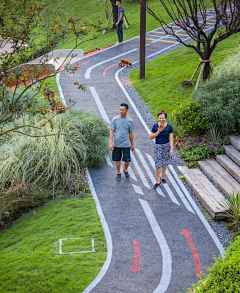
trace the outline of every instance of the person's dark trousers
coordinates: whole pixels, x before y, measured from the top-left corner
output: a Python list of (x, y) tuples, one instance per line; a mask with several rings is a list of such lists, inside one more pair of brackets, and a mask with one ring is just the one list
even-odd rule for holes
[(117, 31), (119, 42), (120, 44), (123, 40), (123, 30), (122, 29), (123, 21), (120, 21), (117, 27)]

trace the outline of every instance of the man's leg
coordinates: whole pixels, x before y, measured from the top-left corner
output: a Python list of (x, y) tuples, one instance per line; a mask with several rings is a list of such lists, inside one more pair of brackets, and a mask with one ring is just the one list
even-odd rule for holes
[(117, 27), (118, 43), (119, 42), (120, 44), (120, 37), (121, 39), (120, 32), (120, 22)]
[(122, 29), (123, 21), (120, 21), (119, 26), (120, 24), (120, 35), (119, 42), (122, 43), (123, 39), (123, 30)]
[(124, 172), (127, 172), (128, 168), (130, 164), (130, 162), (124, 162)]
[(116, 161), (117, 174), (121, 174), (120, 167), (121, 169), (121, 161)]

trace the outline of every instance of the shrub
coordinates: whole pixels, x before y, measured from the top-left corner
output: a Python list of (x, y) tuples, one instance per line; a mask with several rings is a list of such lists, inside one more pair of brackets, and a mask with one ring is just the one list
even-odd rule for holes
[(204, 82), (197, 90), (193, 92), (192, 97), (197, 101), (199, 105), (198, 105), (205, 118), (205, 120), (210, 127), (215, 127), (222, 130), (224, 134), (232, 134), (239, 133), (240, 129), (240, 76), (233, 74), (221, 74), (221, 75), (212, 77), (210, 80)]
[(39, 187), (35, 184), (29, 184), (28, 182), (21, 184), (14, 184), (9, 188), (0, 190), (0, 228), (9, 224), (15, 219), (20, 216), (25, 212), (27, 212), (30, 208), (38, 206), (45, 201), (47, 197), (44, 191)]
[(173, 114), (175, 118), (177, 124), (181, 126), (185, 133), (189, 135), (197, 135), (204, 131), (207, 127), (204, 116), (201, 110), (199, 105), (195, 100), (191, 99), (187, 100), (186, 100), (181, 103), (177, 103), (177, 106)]
[[(47, 137), (35, 138), (14, 133), (10, 133), (5, 136), (5, 143), (0, 145), (0, 150), (1, 154), (0, 163), (1, 167), (0, 172), (0, 187), (10, 186), (14, 183), (18, 183), (29, 182), (38, 184), (42, 187), (52, 192), (59, 190), (65, 189), (72, 174), (81, 174), (81, 170), (86, 167), (99, 167), (103, 164), (105, 156), (108, 152), (109, 138), (109, 129), (102, 118), (85, 112), (80, 110), (70, 110), (69, 113), (64, 113), (57, 116), (53, 119), (51, 125), (46, 123), (43, 133), (60, 134), (60, 135)], [(27, 116), (23, 117), (14, 122), (21, 124), (23, 118), (28, 125), (28, 119), (34, 119), (34, 125), (43, 124), (42, 115)], [(32, 128), (25, 128), (26, 133), (32, 135), (39, 134), (39, 130)]]
[(219, 138), (216, 140), (212, 140), (208, 137), (203, 135), (196, 137), (189, 137), (181, 139), (176, 143), (176, 145), (179, 150), (180, 156), (186, 163), (190, 168), (192, 167), (196, 167), (197, 165), (197, 161), (204, 160), (208, 158), (212, 155), (223, 154), (224, 150), (223, 145), (227, 145), (231, 143), (230, 142), (229, 138), (225, 137), (226, 138)]
[(200, 280), (197, 284), (193, 285), (193, 289), (188, 289), (188, 293), (233, 293), (240, 292), (240, 236), (238, 236), (233, 243), (231, 243), (225, 254), (225, 258), (217, 258), (216, 262), (212, 267), (208, 269), (209, 273), (205, 280)]
[(79, 192), (83, 192), (85, 193), (90, 191), (89, 188), (88, 181), (85, 173), (86, 169), (83, 170), (85, 171), (80, 174), (71, 174), (71, 176), (68, 182), (68, 192), (74, 194), (78, 194)]

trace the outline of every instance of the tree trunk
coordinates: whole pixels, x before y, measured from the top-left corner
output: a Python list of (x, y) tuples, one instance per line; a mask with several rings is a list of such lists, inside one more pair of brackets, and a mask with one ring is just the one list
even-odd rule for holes
[(208, 62), (206, 63), (205, 64), (205, 65), (203, 73), (203, 80), (209, 79), (210, 77), (210, 63)]

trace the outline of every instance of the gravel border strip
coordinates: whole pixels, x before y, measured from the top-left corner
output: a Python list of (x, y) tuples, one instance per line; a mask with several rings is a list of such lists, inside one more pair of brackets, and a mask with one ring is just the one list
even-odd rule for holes
[[(138, 93), (133, 86), (129, 77), (130, 72), (135, 68), (139, 67), (139, 62), (134, 64), (131, 68), (127, 67), (119, 72), (119, 78), (126, 91), (127, 91), (134, 103), (147, 125), (151, 132), (152, 125), (157, 122), (154, 116), (153, 116), (145, 103), (142, 98)], [(184, 183), (191, 196), (203, 214), (218, 237), (222, 245), (226, 248), (230, 243), (232, 238), (232, 234), (227, 228), (224, 221), (217, 221), (212, 219), (211, 217), (201, 204), (199, 200), (198, 200), (190, 186), (189, 186), (184, 179)], [(182, 174), (178, 170), (177, 166), (181, 166), (185, 165), (185, 164), (180, 157), (179, 153), (174, 149), (174, 156), (172, 162), (174, 168), (178, 175)], [(202, 170), (202, 172), (218, 190), (226, 198), (225, 194), (223, 194), (216, 184), (212, 182), (212, 181)], [(148, 59), (147, 62), (152, 60), (162, 55), (162, 54), (157, 54)]]

